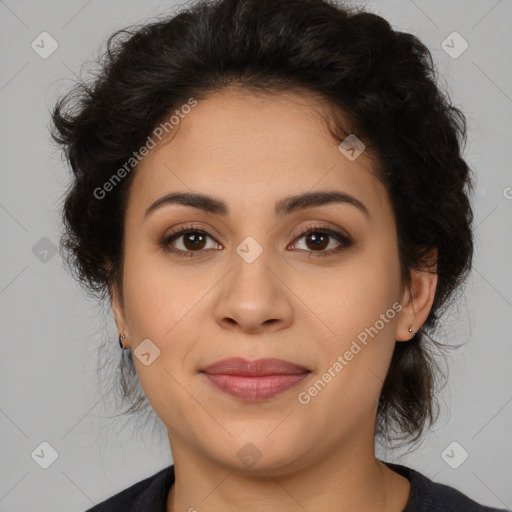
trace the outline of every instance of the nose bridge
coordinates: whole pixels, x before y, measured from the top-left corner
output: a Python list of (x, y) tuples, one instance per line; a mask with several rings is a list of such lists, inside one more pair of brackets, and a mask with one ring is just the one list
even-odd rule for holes
[(240, 329), (253, 331), (271, 323), (283, 327), (290, 319), (292, 310), (286, 288), (276, 276), (277, 272), (275, 268), (277, 260), (272, 258), (273, 250), (260, 244), (255, 237), (247, 236), (235, 247), (233, 252), (232, 269), (224, 284), (225, 288), (216, 307), (216, 322), (232, 325), (234, 321)]
[(268, 303), (277, 291), (274, 281), (274, 275), (269, 268), (273, 265), (271, 256), (272, 250), (267, 246), (263, 245), (252, 236), (248, 236), (238, 244), (233, 254), (233, 268), (231, 275), (230, 290), (238, 296), (238, 300), (250, 302), (251, 301), (265, 300)]

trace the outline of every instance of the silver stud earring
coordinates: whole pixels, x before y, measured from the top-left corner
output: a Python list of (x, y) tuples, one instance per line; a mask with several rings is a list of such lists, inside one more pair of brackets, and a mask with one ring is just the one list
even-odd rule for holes
[(120, 348), (124, 349), (122, 350), (126, 350), (130, 347), (125, 347), (122, 342), (122, 341), (125, 337), (124, 333), (123, 335), (122, 333), (119, 337), (119, 342)]
[(414, 335), (419, 331), (413, 331), (412, 328), (412, 324), (411, 327), (408, 329), (410, 333), (412, 333)]

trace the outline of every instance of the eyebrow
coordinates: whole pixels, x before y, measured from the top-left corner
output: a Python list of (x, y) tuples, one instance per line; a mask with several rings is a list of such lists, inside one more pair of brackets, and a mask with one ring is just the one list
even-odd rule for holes
[[(334, 191), (319, 191), (317, 192), (310, 192), (285, 198), (275, 203), (275, 213), (277, 217), (281, 217), (302, 209), (315, 207), (334, 203), (351, 205), (359, 209), (369, 219), (370, 213), (364, 204), (359, 200), (351, 195), (344, 192)], [(167, 205), (177, 204), (196, 208), (206, 212), (224, 216), (229, 215), (229, 208), (226, 203), (207, 195), (193, 193), (175, 192), (166, 195), (153, 202), (147, 209), (144, 215), (145, 219), (150, 213)]]

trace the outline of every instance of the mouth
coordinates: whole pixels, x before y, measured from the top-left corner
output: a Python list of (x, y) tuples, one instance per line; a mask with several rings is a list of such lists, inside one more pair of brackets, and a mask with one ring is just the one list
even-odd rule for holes
[(271, 358), (250, 361), (240, 358), (231, 358), (219, 361), (205, 368), (201, 372), (215, 389), (234, 397), (250, 402), (267, 400), (293, 388), (306, 378), (312, 372), (304, 367), (284, 360)]

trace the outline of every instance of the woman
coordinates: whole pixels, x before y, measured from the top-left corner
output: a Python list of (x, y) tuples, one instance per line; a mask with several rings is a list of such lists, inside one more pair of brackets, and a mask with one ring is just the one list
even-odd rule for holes
[(465, 137), (465, 118), (436, 87), (430, 51), (414, 36), (393, 30), (382, 17), (320, 0), (221, 0), (193, 5), (177, 15), (112, 35), (104, 64), (93, 85), (82, 84), (59, 102), (53, 113), (55, 139), (63, 145), (75, 176), (62, 210), (66, 228), (62, 243), (72, 268), (86, 289), (110, 298), (121, 345), (123, 380), (134, 368), (147, 402), (125, 385), (133, 410), (148, 404), (166, 426), (174, 464), (93, 507), (89, 511), (384, 511), (490, 511), (455, 489), (435, 483), (410, 468), (377, 460), (374, 441), (417, 440), (436, 418), (435, 395), (440, 374), (432, 353), (438, 318), (469, 272), (473, 251), (470, 169), (462, 158), (460, 144)]

